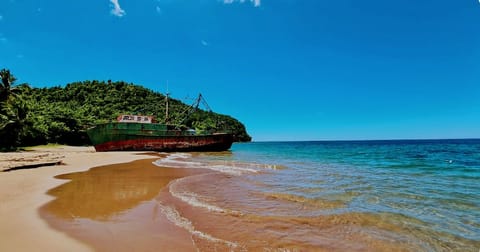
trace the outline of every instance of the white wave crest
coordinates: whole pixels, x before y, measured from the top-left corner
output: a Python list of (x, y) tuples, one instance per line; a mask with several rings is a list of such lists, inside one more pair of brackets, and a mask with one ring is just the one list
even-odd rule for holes
[(257, 173), (258, 171), (254, 169), (250, 168), (246, 168), (229, 165), (213, 165), (208, 167), (208, 169), (212, 170), (217, 171), (231, 175), (241, 175), (245, 173)]
[(161, 167), (182, 168), (207, 169), (224, 173), (231, 175), (235, 175), (239, 176), (245, 173), (254, 173), (259, 172), (252, 167), (259, 166), (255, 164), (244, 164), (232, 162), (222, 162), (219, 165), (219, 161), (210, 162), (208, 161), (198, 162), (190, 160), (192, 155), (184, 153), (173, 153), (175, 154), (170, 154), (166, 157), (155, 161), (153, 164)]
[(179, 185), (177, 185), (187, 178), (182, 178), (174, 181), (170, 183), (169, 188), (171, 195), (180, 200), (192, 206), (204, 208), (210, 211), (222, 213), (228, 212), (225, 209), (200, 201), (198, 195), (192, 192), (187, 192), (178, 190)]
[(168, 206), (165, 206), (160, 203), (158, 203), (162, 212), (170, 222), (174, 223), (177, 226), (186, 230), (194, 236), (196, 236), (202, 239), (210, 241), (216, 243), (221, 243), (226, 245), (232, 248), (236, 248), (238, 246), (236, 243), (217, 238), (210, 235), (197, 230), (195, 228), (191, 221), (186, 218), (181, 216), (180, 213), (173, 208)]
[(169, 154), (165, 157), (155, 161), (155, 162), (152, 163), (158, 166), (176, 168), (202, 168), (203, 164), (199, 162), (186, 161), (193, 156), (191, 154), (185, 153), (172, 153), (174, 154)]

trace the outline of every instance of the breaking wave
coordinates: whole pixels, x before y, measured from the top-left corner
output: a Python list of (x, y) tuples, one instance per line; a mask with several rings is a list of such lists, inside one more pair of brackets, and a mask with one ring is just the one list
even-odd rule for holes
[(213, 236), (203, 232), (196, 230), (194, 226), (191, 221), (184, 217), (180, 215), (178, 211), (172, 207), (163, 205), (161, 202), (157, 202), (160, 207), (161, 211), (166, 217), (169, 221), (173, 223), (177, 226), (184, 229), (190, 233), (191, 235), (214, 243), (218, 243), (226, 245), (231, 248), (235, 248), (239, 246), (236, 243), (217, 238)]
[(195, 157), (191, 154), (185, 153), (175, 153), (171, 154), (167, 154), (167, 156), (156, 161), (153, 164), (160, 167), (179, 168), (202, 169), (206, 169), (215, 171), (231, 175), (238, 176), (244, 174), (253, 173), (257, 173), (261, 171), (270, 170), (274, 170), (285, 169), (285, 166), (267, 164), (251, 163), (246, 163), (231, 161), (226, 161), (210, 160), (202, 159), (200, 163), (200, 161), (196, 161)]
[(179, 179), (176, 180), (171, 182), (169, 186), (169, 191), (171, 195), (180, 200), (192, 206), (204, 208), (210, 211), (222, 213), (224, 213), (228, 211), (224, 209), (207, 203), (199, 200), (199, 195), (195, 193), (181, 190), (178, 188), (180, 183), (184, 182), (188, 177)]

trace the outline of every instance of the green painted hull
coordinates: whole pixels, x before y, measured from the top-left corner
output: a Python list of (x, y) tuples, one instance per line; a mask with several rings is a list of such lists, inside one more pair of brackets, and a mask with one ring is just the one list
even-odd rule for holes
[(92, 143), (97, 151), (222, 151), (227, 150), (231, 147), (233, 140), (233, 135), (222, 133), (220, 134), (214, 134), (194, 135), (191, 131), (168, 129), (168, 125), (153, 123), (126, 123), (116, 122), (97, 125), (97, 126), (86, 131)]

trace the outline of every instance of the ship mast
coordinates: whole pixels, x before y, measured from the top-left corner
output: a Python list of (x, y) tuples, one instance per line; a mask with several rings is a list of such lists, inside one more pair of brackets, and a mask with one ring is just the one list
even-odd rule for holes
[(166, 108), (165, 113), (166, 111), (165, 118), (165, 123), (168, 123), (169, 119), (169, 95), (170, 93), (168, 91), (168, 80), (167, 82), (167, 91), (165, 96)]
[(200, 104), (203, 104), (207, 112), (212, 112), (211, 108), (209, 106), (203, 97), (201, 93), (200, 93), (198, 97), (193, 104), (186, 109), (181, 115), (183, 115), (183, 118), (177, 123), (175, 124), (183, 124), (192, 113), (199, 109)]

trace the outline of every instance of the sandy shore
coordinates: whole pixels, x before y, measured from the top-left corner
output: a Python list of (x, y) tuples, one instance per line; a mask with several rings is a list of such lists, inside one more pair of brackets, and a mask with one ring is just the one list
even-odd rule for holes
[(74, 147), (60, 146), (48, 148), (35, 148), (31, 151), (19, 153), (0, 153), (0, 171), (7, 170), (15, 167), (43, 163), (49, 164), (61, 162), (61, 165), (46, 166), (32, 169), (22, 169), (5, 172), (0, 172), (0, 251), (91, 251), (92, 249), (62, 233), (53, 229), (39, 216), (38, 209), (53, 198), (45, 193), (50, 189), (68, 181), (55, 179), (54, 176), (67, 173), (84, 171), (96, 166), (128, 162), (139, 159), (152, 158), (148, 155), (137, 155), (140, 153), (126, 152), (110, 152), (98, 153), (91, 147)]

